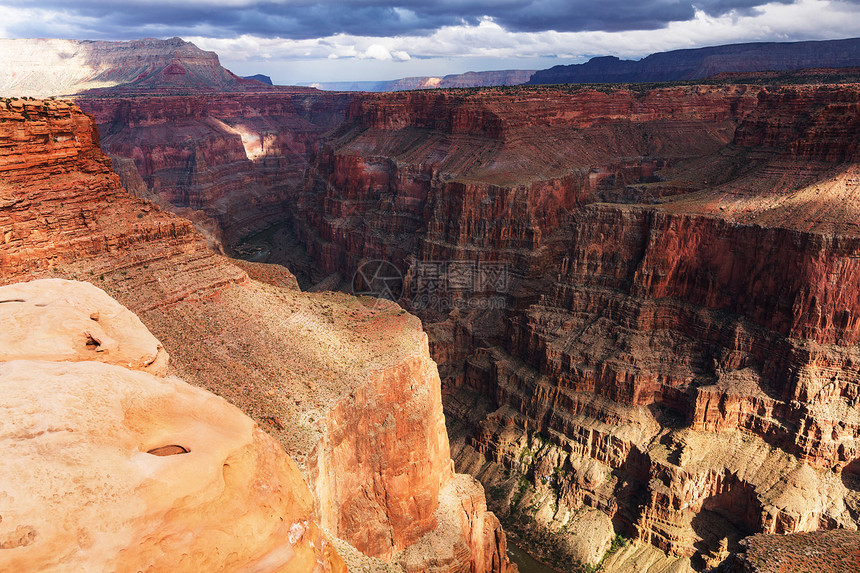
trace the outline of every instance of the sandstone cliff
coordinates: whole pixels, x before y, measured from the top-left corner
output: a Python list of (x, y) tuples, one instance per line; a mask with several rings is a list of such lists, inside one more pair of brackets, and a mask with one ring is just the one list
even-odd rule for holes
[[(93, 121), (67, 102), (9, 101), (0, 128), (0, 141), (7, 141), (0, 159), (0, 187), (7, 198), (0, 207), (0, 236), (7, 237), (0, 252), (3, 283), (52, 275), (95, 283), (137, 314), (171, 353), (173, 372), (232, 401), (279, 440), (312, 488), (314, 510), (340, 538), (333, 541), (351, 568), (421, 571), (508, 571), (504, 535), (497, 520), (486, 509), (481, 485), (453, 472), (439, 398), (439, 380), (418, 320), (395, 306), (338, 294), (304, 294), (295, 289), (295, 279), (286, 271), (254, 263), (233, 264), (206, 248), (206, 243), (189, 222), (125, 192), (100, 151)], [(74, 343), (54, 347), (56, 356), (97, 356), (126, 361), (112, 324), (133, 319), (106, 309), (94, 311), (86, 303), (50, 304), (46, 312), (69, 311), (75, 318), (63, 323)], [(135, 341), (144, 353), (143, 368), (163, 367), (163, 349), (153, 339)], [(355, 503), (346, 485), (373, 494), (365, 503)], [(29, 314), (33, 305), (15, 302), (24, 297), (11, 293), (8, 303)], [(251, 506), (258, 500), (238, 498), (230, 503)], [(268, 437), (254, 429), (253, 438), (264, 445)], [(383, 401), (376, 394), (383, 382), (387, 392)], [(368, 430), (375, 432), (375, 442), (365, 440)], [(309, 529), (303, 540), (317, 535)]]
[(123, 165), (124, 178), (141, 178), (151, 196), (156, 196), (182, 215), (191, 217), (207, 234), (213, 244), (229, 246), (253, 231), (283, 220), (290, 206), (284, 199), (292, 189), (301, 185), (302, 176), (316, 142), (323, 133), (342, 121), (350, 96), (321, 94), (297, 88), (280, 90), (275, 93), (200, 94), (192, 96), (173, 96), (131, 97), (123, 91), (78, 98), (78, 102), (85, 111), (94, 115), (101, 133), (102, 147), (109, 155), (134, 161)]
[(595, 563), (617, 533), (637, 539), (636, 550), (622, 551), (605, 562), (621, 571), (646, 542), (676, 556), (676, 566), (698, 565), (726, 537), (731, 548), (746, 534), (857, 527), (858, 496), (853, 476), (858, 454), (858, 381), (856, 375), (856, 214), (848, 207), (856, 192), (857, 86), (782, 88), (704, 86), (633, 91), (534, 90), (518, 93), (412, 93), (356, 97), (344, 124), (327, 138), (296, 201), (292, 224), (324, 271), (350, 274), (364, 259), (386, 259), (401, 265), (414, 295), (403, 301), (428, 322), (432, 350), (444, 375), (449, 415), (467, 422), (455, 458), (489, 487), (495, 509), (525, 535), (564, 549), (558, 558)]
[[(295, 464), (252, 420), (218, 397), (173, 378), (159, 378), (147, 372), (152, 363), (152, 349), (159, 344), (134, 315), (91, 284), (49, 279), (0, 287), (3, 311), (12, 308), (14, 320), (4, 320), (4, 339), (0, 341), (4, 455), (0, 467), (4, 511), (0, 525), (0, 567), (8, 571), (139, 570), (212, 571), (346, 572), (344, 565), (316, 523), (313, 498)], [(91, 334), (102, 326), (110, 330), (112, 338)], [(76, 355), (59, 354), (51, 348), (74, 348)], [(84, 336), (101, 341), (97, 348), (84, 343)], [(83, 313), (92, 327), (77, 326)]]

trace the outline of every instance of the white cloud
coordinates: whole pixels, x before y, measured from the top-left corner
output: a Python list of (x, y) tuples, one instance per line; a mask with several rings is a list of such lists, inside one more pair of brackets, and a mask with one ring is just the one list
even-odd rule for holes
[(370, 59), (384, 61), (406, 61), (416, 58), (445, 58), (486, 57), (512, 59), (551, 57), (579, 60), (595, 55), (613, 55), (634, 59), (658, 51), (747, 41), (821, 39), (860, 36), (860, 15), (856, 4), (825, 0), (800, 0), (793, 4), (770, 3), (749, 14), (730, 13), (720, 17), (709, 16), (699, 10), (691, 21), (670, 23), (664, 30), (611, 32), (509, 32), (488, 17), (475, 26), (464, 25), (443, 27), (428, 36), (401, 36), (386, 38), (341, 35), (309, 40), (297, 40), (244, 36), (234, 39), (217, 39), (201, 37), (185, 37), (201, 47), (214, 50), (233, 61), (244, 61), (274, 59), (341, 58)]
[[(699, 11), (689, 21), (673, 22), (659, 30), (563, 32), (511, 32), (487, 16), (475, 25), (462, 24), (440, 28), (428, 35), (408, 35), (377, 37), (342, 34), (302, 40), (266, 37), (247, 34), (231, 38), (217, 37), (219, 30), (203, 22), (187, 29), (183, 37), (204, 49), (216, 51), (226, 66), (240, 73), (271, 73), (278, 82), (341, 79), (346, 72), (358, 79), (390, 79), (412, 75), (441, 75), (463, 71), (464, 62), (480, 62), (487, 69), (548, 67), (557, 63), (577, 63), (595, 55), (614, 55), (624, 58), (638, 58), (654, 52), (739, 42), (843, 38), (860, 36), (860, 7), (857, 3), (835, 0), (797, 0), (792, 4), (770, 3), (753, 10), (716, 17)], [(7, 37), (52, 37), (86, 39), (111, 36), (101, 20), (68, 10), (20, 7), (17, 3), (0, 0), (4, 18), (0, 23), (0, 35)], [(153, 24), (140, 26), (135, 32), (142, 37), (161, 37), (167, 32)], [(416, 20), (418, 15), (407, 9), (397, 8), (395, 12), (401, 21)], [(252, 0), (224, 0), (232, 5), (247, 5)], [(284, 77), (277, 77), (277, 70), (284, 70)]]
[(386, 61), (393, 60), (392, 55), (386, 47), (380, 44), (372, 44), (358, 57), (365, 58), (375, 59), (377, 60)]

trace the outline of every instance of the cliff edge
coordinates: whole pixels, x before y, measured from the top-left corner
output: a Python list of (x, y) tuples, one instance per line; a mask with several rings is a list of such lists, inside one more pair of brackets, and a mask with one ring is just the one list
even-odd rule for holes
[[(6, 284), (41, 278), (65, 278), (95, 283), (140, 317), (160, 342), (143, 338), (138, 344), (146, 352), (142, 367), (164, 369), (164, 348), (172, 355), (172, 372), (229, 400), (249, 415), (286, 450), (312, 491), (314, 511), (337, 538), (333, 541), (350, 566), (379, 570), (444, 571), (509, 571), (502, 528), (486, 507), (481, 484), (453, 472), (440, 401), (439, 378), (418, 320), (395, 305), (333, 293), (299, 293), (290, 272), (254, 262), (237, 265), (209, 250), (191, 223), (125, 191), (99, 148), (93, 121), (68, 102), (11, 99), (0, 106), (0, 186), (5, 200), (0, 205), (0, 279)], [(90, 311), (85, 305), (67, 325), (78, 346), (68, 351), (58, 344), (56, 355), (122, 356), (108, 310)], [(10, 295), (10, 304), (29, 313), (26, 296)], [(115, 320), (134, 321), (124, 314)]]

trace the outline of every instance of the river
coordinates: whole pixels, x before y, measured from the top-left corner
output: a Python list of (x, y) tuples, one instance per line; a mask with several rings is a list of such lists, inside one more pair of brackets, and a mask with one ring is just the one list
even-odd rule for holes
[(507, 544), (507, 554), (510, 560), (518, 566), (520, 573), (559, 573), (558, 571), (536, 560), (525, 551), (508, 539)]

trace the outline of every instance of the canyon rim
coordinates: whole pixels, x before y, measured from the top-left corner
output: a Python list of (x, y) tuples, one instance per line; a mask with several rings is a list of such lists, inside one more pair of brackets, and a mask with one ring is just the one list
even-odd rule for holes
[[(222, 67), (216, 55), (176, 39), (127, 42), (4, 40), (8, 95), (0, 101), (0, 295), (0, 370), (7, 421), (3, 482), (19, 481), (29, 460), (42, 456), (31, 486), (0, 492), (0, 568), (31, 570), (113, 570), (511, 572), (506, 535), (559, 571), (776, 571), (813, 566), (820, 571), (857, 571), (860, 540), (860, 80), (856, 69), (781, 71), (666, 84), (496, 86), (375, 94), (274, 86), (238, 77)], [(396, 302), (351, 294), (357, 272), (373, 261), (392, 266), (403, 293)], [(57, 502), (51, 491), (65, 491), (62, 526), (30, 517)], [(102, 495), (88, 492), (114, 459), (124, 470)], [(75, 503), (109, 520), (91, 529)], [(127, 516), (109, 505), (124, 495), (134, 500)], [(65, 458), (49, 448), (69, 444), (83, 453)]]

